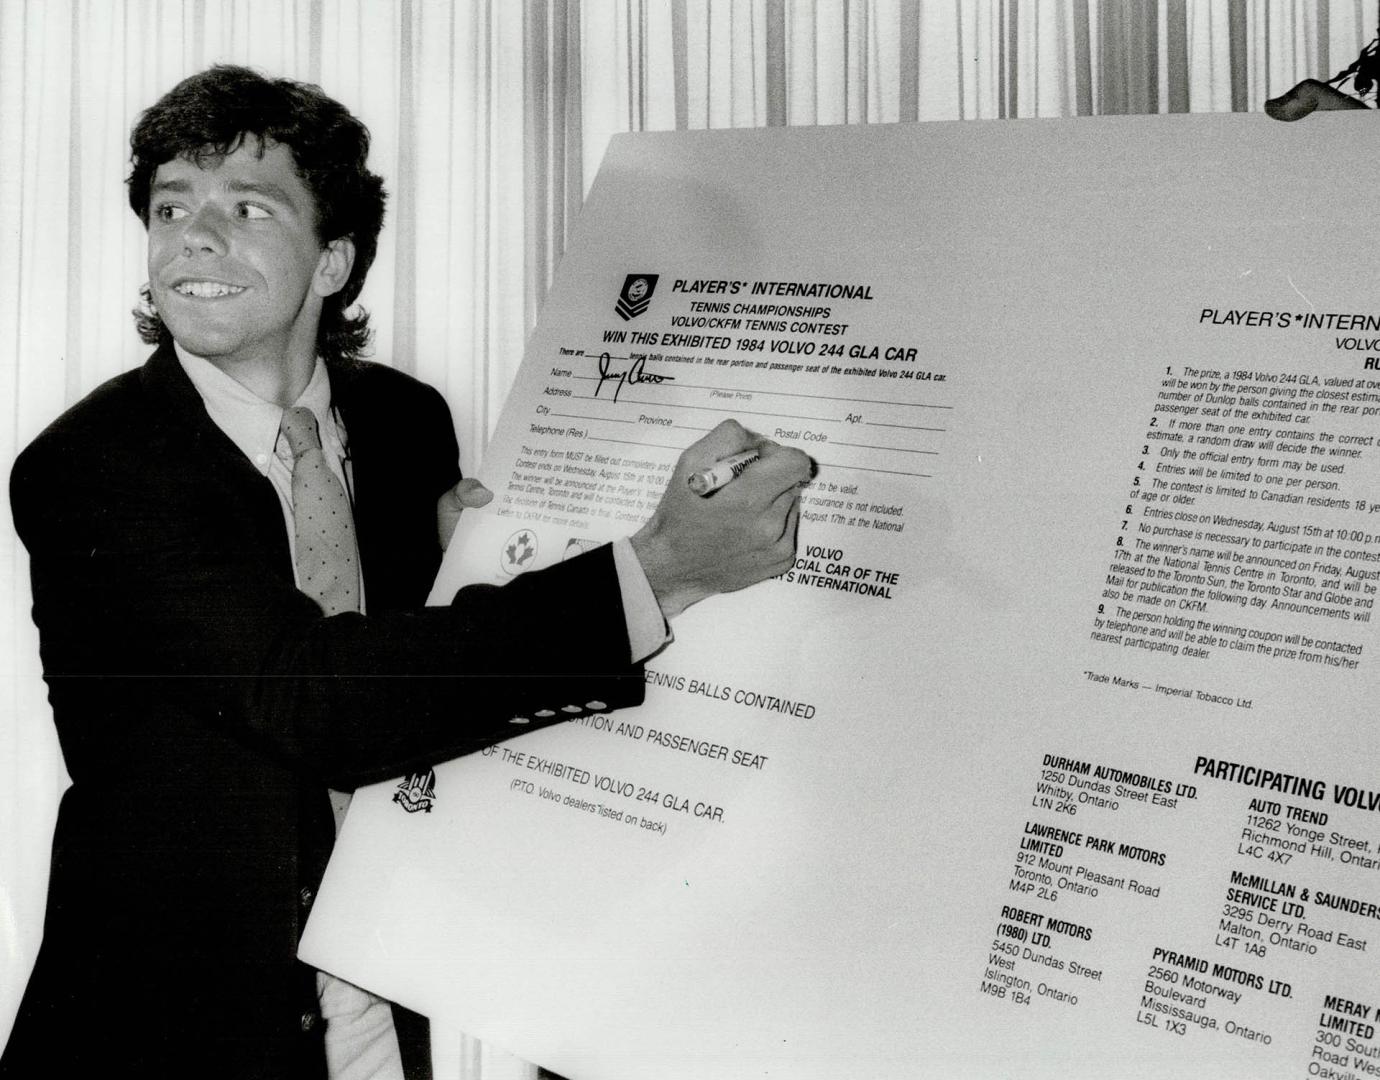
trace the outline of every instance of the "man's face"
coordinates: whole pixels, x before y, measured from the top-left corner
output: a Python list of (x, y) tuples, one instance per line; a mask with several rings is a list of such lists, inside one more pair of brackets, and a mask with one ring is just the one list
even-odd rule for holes
[(345, 281), (316, 232), (314, 199), (297, 173), (288, 147), (269, 143), (260, 155), (261, 142), (251, 135), (233, 153), (202, 167), (181, 157), (158, 166), (152, 181), (148, 230), (148, 273), (155, 307), (176, 341), (191, 353), (202, 356), (231, 374), (242, 365), (285, 365), (313, 358), (322, 300), (342, 287)]

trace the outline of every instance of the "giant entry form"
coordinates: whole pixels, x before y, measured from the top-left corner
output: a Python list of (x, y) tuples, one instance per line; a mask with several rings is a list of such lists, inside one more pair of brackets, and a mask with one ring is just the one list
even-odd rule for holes
[(462, 581), (501, 581), (637, 529), (680, 451), (726, 416), (814, 455), (820, 471), (805, 496), (798, 562), (783, 578), (691, 608), (647, 668), (643, 707), (591, 715), (357, 794), (302, 949), (305, 959), (577, 1080), (670, 1077), (1292, 1078), (1380, 1074), (1380, 754), (1375, 606), (1380, 581), (1380, 225), (1373, 176), (1380, 125), (1351, 112), (1280, 125), (1261, 116), (1193, 116), (648, 134), (613, 140), (479, 474), (498, 496), (488, 511), (466, 515), (437, 592), (447, 599)]

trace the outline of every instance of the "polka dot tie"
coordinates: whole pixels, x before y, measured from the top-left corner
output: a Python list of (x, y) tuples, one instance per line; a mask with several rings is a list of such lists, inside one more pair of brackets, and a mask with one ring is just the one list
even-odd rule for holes
[[(280, 428), (293, 454), (292, 491), (296, 563), (299, 589), (316, 601), (326, 615), (359, 610), (359, 577), (351, 507), (344, 486), (326, 463), (314, 414), (305, 407), (285, 409)], [(349, 793), (331, 790), (329, 794), (337, 834), (341, 828), (352, 797)]]
[(298, 407), (285, 410), (280, 427), (293, 453), (292, 493), (298, 587), (318, 603), (326, 615), (359, 610), (359, 575), (351, 509), (344, 486), (327, 464), (321, 446), (316, 419), (308, 408)]

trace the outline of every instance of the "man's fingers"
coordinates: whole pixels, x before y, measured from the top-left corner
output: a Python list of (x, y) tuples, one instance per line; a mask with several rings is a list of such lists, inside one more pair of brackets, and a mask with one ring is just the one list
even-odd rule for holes
[(1264, 107), (1266, 112), (1275, 119), (1289, 121), (1297, 120), (1317, 110), (1338, 110), (1363, 109), (1367, 107), (1364, 102), (1316, 79), (1306, 79), (1276, 98), (1267, 100)]
[[(631, 540), (664, 613), (672, 616), (709, 595), (736, 590), (787, 571), (793, 563), (801, 517), (801, 489), (813, 479), (817, 465), (806, 453), (755, 433), (734, 420), (724, 421), (682, 453), (667, 489), (651, 518)], [(686, 485), (687, 476), (745, 452), (756, 453), (728, 482), (699, 498)]]
[(747, 468), (734, 483), (739, 484), (746, 479), (751, 481), (742, 497), (746, 501), (763, 498), (764, 492), (778, 493), (808, 483), (813, 477), (816, 467), (812, 459), (800, 450), (785, 446), (749, 430), (735, 420), (725, 420), (683, 453), (677, 472), (683, 474), (708, 468), (719, 461), (745, 451), (756, 450), (761, 456)]
[(464, 510), (481, 508), (493, 499), (493, 493), (477, 480), (466, 477), (440, 496), (437, 503), (437, 528), (438, 538), (443, 549), (448, 546)]
[(462, 509), (473, 509), (485, 506), (493, 499), (493, 493), (478, 480), (471, 478), (464, 478), (448, 493), (456, 505)]
[(800, 499), (798, 489), (794, 494), (786, 493), (779, 497), (779, 499), (788, 499), (787, 509), (783, 519), (781, 531), (778, 536), (778, 542), (789, 541), (789, 547), (794, 550), (799, 521), (800, 507)]
[(778, 471), (786, 488), (794, 487), (798, 489), (812, 481), (817, 471), (817, 464), (809, 455), (797, 448), (772, 444), (770, 448), (763, 448), (763, 458), (765, 462)]
[(783, 495), (796, 493), (813, 478), (816, 466), (810, 456), (795, 448), (784, 446), (767, 440), (759, 449), (761, 456), (746, 469), (734, 483), (740, 486), (739, 499), (745, 502), (760, 500), (773, 501)]
[(758, 448), (768, 440), (744, 427), (738, 421), (729, 419), (722, 422), (684, 452), (681, 461), (687, 472), (707, 468), (722, 459), (744, 451)]

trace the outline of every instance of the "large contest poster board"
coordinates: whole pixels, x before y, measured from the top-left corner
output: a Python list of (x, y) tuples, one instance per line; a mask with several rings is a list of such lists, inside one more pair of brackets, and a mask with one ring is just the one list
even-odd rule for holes
[(1330, 114), (1287, 126), (1256, 116), (1120, 118), (642, 135), (616, 139), (600, 172), (481, 471), (496, 503), (465, 519), (437, 592), (471, 580), (500, 581), (632, 530), (647, 516), (679, 450), (727, 416), (815, 455), (795, 567), (780, 579), (693, 607), (646, 670), (647, 704), (562, 725), (357, 795), (302, 948), (304, 958), (578, 1080), (656, 1077), (1362, 1077), (1380, 1074), (1380, 774), (1374, 605), (1380, 590), (1380, 228), (1370, 175), (1380, 130), (1369, 115)]

